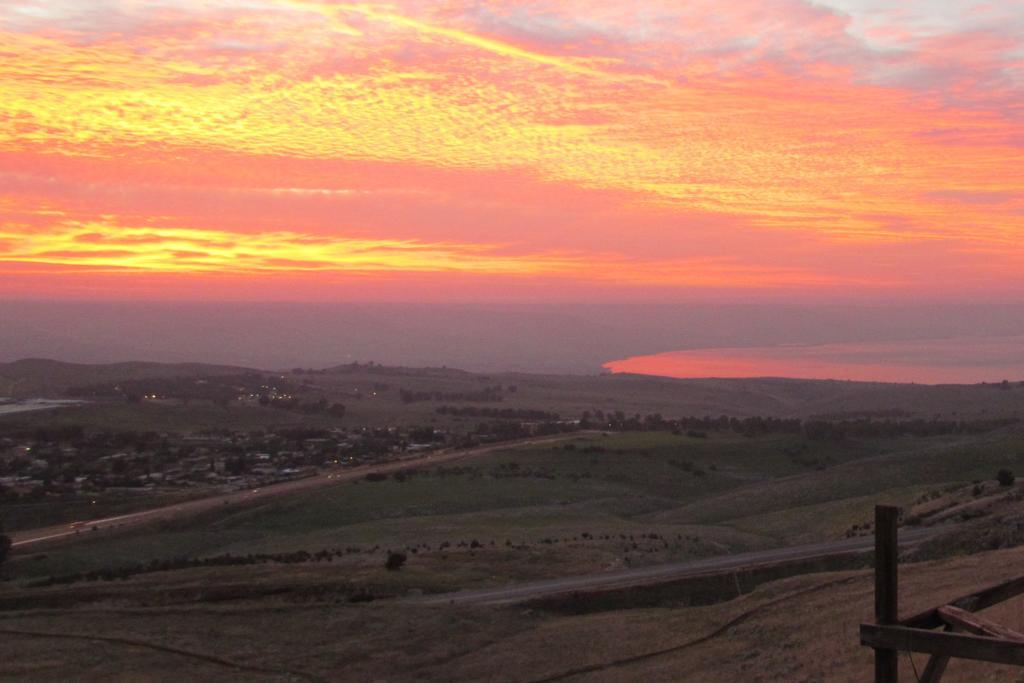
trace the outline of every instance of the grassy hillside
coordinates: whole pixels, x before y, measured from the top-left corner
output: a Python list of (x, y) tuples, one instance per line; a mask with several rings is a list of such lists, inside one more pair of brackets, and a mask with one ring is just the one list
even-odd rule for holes
[(815, 441), (800, 435), (743, 436), (717, 432), (704, 439), (662, 432), (577, 436), (566, 443), (504, 450), (452, 465), (416, 469), (378, 481), (362, 480), (240, 508), (229, 506), (215, 514), (46, 550), (42, 555), (20, 557), (11, 568), (20, 580), (143, 563), (156, 559), (357, 548), (344, 559), (350, 566), (379, 570), (385, 549), (417, 550), (411, 562), (427, 591), (451, 583), (446, 576), (458, 572), (468, 585), (596, 571), (840, 537), (854, 524), (868, 521), (872, 505), (880, 500), (909, 504), (930, 491), (980, 478), (991, 479), (1000, 467), (1024, 471), (1024, 442), (1018, 435), (1001, 433), (974, 440), (948, 437)]
[[(870, 571), (807, 575), (770, 583), (736, 599), (700, 608), (677, 604), (574, 616), (515, 606), (499, 607), (422, 606), (397, 600), (358, 604), (340, 601), (332, 586), (343, 579), (335, 567), (310, 570), (245, 572), (248, 591), (265, 590), (264, 597), (227, 600), (203, 588), (243, 580), (237, 571), (198, 570), (186, 580), (175, 575), (153, 576), (123, 582), (102, 602), (78, 607), (0, 612), (0, 653), (6, 680), (111, 680), (130, 672), (133, 680), (369, 680), (412, 681), (484, 680), (504, 682), (577, 681), (823, 681), (858, 682), (870, 679), (873, 653), (858, 644), (857, 624), (871, 619), (873, 586)], [(949, 601), (956, 596), (1008, 579), (1024, 561), (1024, 550), (1009, 550), (901, 568), (901, 607), (904, 614)], [(957, 683), (1017, 680), (1019, 669), (954, 659), (943, 679)], [(1018, 630), (1023, 626), (1018, 606), (1012, 602), (985, 612), (989, 617)], [(926, 657), (900, 655), (901, 679), (914, 680), (914, 664), (920, 672)], [(161, 597), (177, 596), (175, 605), (161, 604)]]
[(138, 362), (96, 365), (68, 363), (46, 359), (27, 359), (0, 365), (0, 396), (17, 397), (61, 397), (72, 387), (133, 379), (229, 375), (245, 372), (245, 368), (195, 363), (169, 364)]
[[(968, 519), (999, 524), (1004, 516), (1020, 515), (1021, 488), (991, 482), (998, 468), (1024, 473), (1024, 436), (1012, 427), (974, 436), (814, 439), (802, 434), (743, 435), (720, 431), (701, 436), (660, 432), (576, 435), (561, 443), (509, 448), (441, 466), (411, 468), (397, 476), (348, 483), (137, 529), (17, 553), (3, 569), (0, 598), (0, 654), (6, 679), (31, 680), (104, 679), (125, 672), (144, 680), (207, 678), (249, 680), (389, 680), (600, 681), (865, 680), (872, 656), (856, 643), (856, 625), (871, 615), (871, 576), (864, 572), (806, 575), (749, 589), (739, 573), (727, 582), (719, 603), (697, 608), (670, 596), (656, 609), (629, 606), (587, 615), (571, 615), (539, 606), (469, 607), (418, 605), (416, 595), (542, 578), (597, 572), (840, 537), (868, 521), (877, 501), (902, 504), (919, 524)], [(902, 571), (904, 611), (928, 606), (1013, 574), (1023, 551), (1008, 551), (906, 566)], [(951, 681), (1006, 680), (1007, 670), (955, 661), (948, 674)], [(981, 549), (959, 537), (934, 541), (925, 556), (936, 557)], [(399, 572), (384, 569), (388, 551), (406, 552), (407, 562)], [(457, 388), (465, 377), (443, 370), (439, 380)], [(1016, 612), (997, 615), (1019, 629)], [(534, 391), (525, 381), (515, 394)]]
[(229, 430), (244, 431), (296, 426), (326, 427), (351, 426), (352, 420), (341, 421), (328, 415), (306, 415), (253, 405), (236, 405), (222, 406), (203, 401), (194, 401), (187, 405), (183, 404), (144, 402), (137, 404), (118, 402), (103, 402), (43, 411), (17, 413), (0, 417), (0, 427), (6, 426), (22, 430), (30, 430), (37, 427), (51, 428), (81, 426), (89, 430), (118, 431), (145, 431), (187, 433), (208, 430)]

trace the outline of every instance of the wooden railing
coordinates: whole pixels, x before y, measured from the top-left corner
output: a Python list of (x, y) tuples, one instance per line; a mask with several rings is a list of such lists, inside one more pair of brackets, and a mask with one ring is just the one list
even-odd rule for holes
[(1024, 666), (1024, 635), (974, 613), (1024, 593), (1024, 576), (961, 597), (903, 620), (898, 618), (898, 562), (897, 527), (899, 508), (878, 505), (875, 509), (875, 623), (860, 625), (861, 644), (875, 649), (875, 683), (898, 683), (898, 651), (920, 652), (931, 656), (919, 680), (923, 683), (935, 683), (940, 680), (952, 657)]

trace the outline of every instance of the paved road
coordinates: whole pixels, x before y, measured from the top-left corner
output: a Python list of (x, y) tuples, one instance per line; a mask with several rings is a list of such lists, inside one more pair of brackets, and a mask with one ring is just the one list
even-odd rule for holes
[[(698, 560), (650, 566), (599, 574), (560, 578), (485, 589), (470, 590), (415, 598), (410, 601), (418, 604), (437, 605), (503, 604), (585, 590), (623, 588), (739, 569), (747, 569), (784, 562), (813, 559), (872, 550), (874, 546), (874, 536), (862, 537), (724, 556)], [(919, 528), (899, 531), (899, 545), (911, 545), (951, 528), (947, 526), (938, 528)]]
[(362, 478), (371, 473), (387, 473), (412, 467), (428, 466), (476, 457), (507, 448), (564, 440), (589, 433), (588, 431), (499, 443), (466, 450), (439, 451), (428, 455), (409, 458), (387, 463), (319, 473), (315, 476), (242, 491), (227, 493), (122, 515), (9, 533), (15, 549), (23, 549), (36, 544), (76, 538), (82, 540), (104, 537), (103, 530), (122, 529), (163, 520), (175, 519), (231, 505), (242, 505), (274, 497), (346, 482)]

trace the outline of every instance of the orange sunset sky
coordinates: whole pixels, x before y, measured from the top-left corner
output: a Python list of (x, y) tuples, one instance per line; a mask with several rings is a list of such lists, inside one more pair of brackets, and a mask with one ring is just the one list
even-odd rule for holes
[(351, 4), (305, 0), (6, 0), (0, 3), (0, 295), (9, 298), (508, 301), (529, 300), (675, 300), (705, 296), (870, 299), (1020, 299), (1024, 284), (1024, 2), (884, 2), (880, 0), (636, 2), (497, 0)]

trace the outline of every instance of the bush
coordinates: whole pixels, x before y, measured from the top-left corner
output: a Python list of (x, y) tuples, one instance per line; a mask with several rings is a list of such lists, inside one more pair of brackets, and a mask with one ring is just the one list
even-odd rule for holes
[(4, 527), (1, 519), (0, 522), (0, 566), (4, 563), (10, 555), (10, 551), (12, 547), (12, 542), (9, 536), (4, 533)]
[(405, 553), (397, 552), (389, 552), (385, 564), (385, 568), (390, 571), (397, 571), (407, 562), (407, 556)]
[(999, 484), (1004, 487), (1008, 487), (1014, 485), (1015, 477), (1013, 472), (1007, 469), (1000, 469), (997, 473), (996, 477)]

